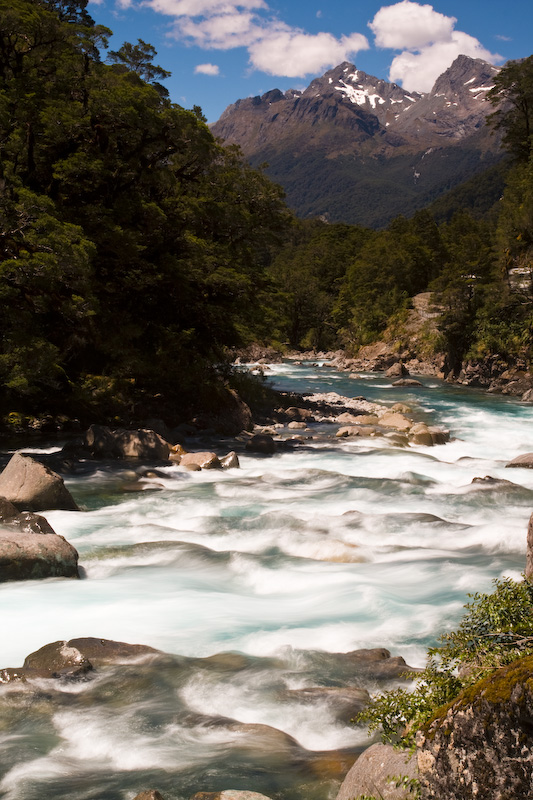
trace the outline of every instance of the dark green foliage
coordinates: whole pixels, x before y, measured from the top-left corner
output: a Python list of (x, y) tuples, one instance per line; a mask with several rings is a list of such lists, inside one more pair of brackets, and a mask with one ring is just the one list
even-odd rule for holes
[(428, 209), (437, 223), (450, 222), (453, 216), (460, 210), (468, 213), (477, 219), (485, 219), (495, 224), (499, 211), (499, 202), (504, 190), (506, 178), (510, 167), (508, 159), (503, 159), (467, 180), (432, 202)]
[(111, 54), (112, 65), (102, 64), (99, 53), (109, 31), (95, 25), (85, 11), (86, 1), (0, 0), (0, 291), (5, 308), (0, 325), (1, 344), (0, 379), (4, 387), (0, 410), (67, 411), (94, 416), (128, 408), (129, 415), (163, 412), (171, 419), (189, 411), (218, 384), (225, 348), (255, 339), (265, 323), (261, 298), (269, 284), (266, 272), (272, 249), (289, 220), (280, 189), (245, 164), (236, 150), (223, 150), (212, 138), (199, 110), (187, 111), (169, 101), (157, 81), (168, 73), (153, 64), (154, 48), (141, 40)]
[(415, 681), (414, 688), (392, 690), (374, 698), (370, 706), (359, 715), (358, 722), (369, 722), (370, 730), (381, 729), (383, 741), (398, 742), (407, 747), (412, 746), (417, 729), (432, 718), (440, 708), (455, 699), (461, 690), (475, 683), (482, 677), (522, 656), (533, 654), (533, 585), (528, 581), (518, 582), (508, 578), (495, 582), (495, 590), (492, 594), (478, 593), (471, 595), (472, 600), (466, 607), (466, 613), (457, 629), (443, 635), (439, 646), (429, 650), (425, 670), (411, 676)]
[(416, 211), (424, 208), (438, 197), (483, 171), (501, 158), (497, 155), (485, 154), (481, 148), (438, 147), (422, 157), (405, 153), (382, 160), (377, 157), (354, 157), (346, 155), (331, 157), (327, 151), (313, 151), (301, 156), (288, 149), (281, 154), (270, 150), (257, 153), (252, 160), (253, 166), (267, 162), (267, 175), (283, 184), (289, 205), (300, 218), (310, 218), (325, 215), (330, 222), (343, 222), (382, 230), (398, 215), (412, 216)]
[(510, 62), (497, 74), (494, 80), (494, 87), (489, 91), (487, 98), (496, 109), (489, 119), (489, 123), (493, 125), (495, 129), (503, 131), (503, 143), (509, 153), (517, 160), (523, 162), (529, 161), (533, 150), (533, 55), (523, 60)]

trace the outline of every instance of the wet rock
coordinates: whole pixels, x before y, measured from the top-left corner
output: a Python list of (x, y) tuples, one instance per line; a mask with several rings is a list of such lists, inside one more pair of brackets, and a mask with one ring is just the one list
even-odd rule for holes
[(271, 435), (265, 434), (254, 434), (246, 443), (245, 448), (247, 451), (271, 455), (276, 451), (276, 444)]
[(165, 800), (158, 790), (151, 790), (143, 791), (136, 796), (133, 800)]
[(39, 511), (57, 509), (80, 511), (69, 491), (65, 486), (62, 478), (46, 466), (28, 456), (15, 452), (0, 476), (0, 495), (20, 510)]
[(303, 430), (307, 428), (307, 424), (304, 422), (302, 422), (293, 421), (289, 423), (287, 427), (290, 429), (294, 429)]
[(397, 362), (387, 369), (385, 373), (386, 377), (396, 377), (398, 376), (403, 377), (409, 375), (409, 371), (402, 362)]
[(244, 790), (234, 790), (230, 789), (217, 792), (199, 792), (193, 795), (189, 800), (271, 800), (266, 796), (256, 792)]
[(205, 451), (203, 452), (196, 452), (184, 454), (181, 458), (180, 462), (180, 466), (185, 468), (196, 467), (207, 470), (208, 469), (221, 469), (222, 467), (221, 463), (217, 455), (212, 452)]
[(78, 578), (78, 552), (63, 537), (55, 534), (45, 519), (37, 515), (26, 513), (16, 518), (10, 526), (0, 531), (0, 582), (41, 579), (55, 577)]
[(161, 435), (150, 429), (143, 429), (133, 430), (119, 429), (113, 430), (107, 427), (98, 425), (90, 425), (79, 445), (80, 454), (85, 454), (98, 459), (115, 459), (134, 458), (138, 459), (168, 461), (171, 446)]
[(293, 407), (289, 407), (283, 411), (286, 418), (296, 422), (310, 422), (314, 421), (314, 416), (311, 410), (305, 408)]
[(46, 645), (26, 657), (22, 668), (5, 668), (0, 673), (0, 682), (25, 681), (32, 678), (53, 678), (71, 681), (84, 680), (95, 668), (109, 664), (128, 663), (136, 659), (162, 655), (162, 652), (148, 646), (132, 644), (88, 637), (54, 642)]
[(420, 387), (424, 385), (421, 382), (415, 379), (409, 378), (403, 378), (396, 381), (394, 381), (392, 385), (395, 387)]
[(517, 456), (505, 465), (508, 468), (533, 468), (533, 453), (528, 453)]
[(442, 800), (472, 800), (478, 798), (530, 798), (532, 794), (533, 750), (530, 745), (533, 726), (533, 690), (531, 677), (533, 673), (533, 656), (526, 656), (502, 668), (465, 690), (417, 734), (417, 743), (422, 799), (438, 798)]
[(342, 688), (334, 687), (311, 687), (295, 690), (289, 690), (285, 693), (288, 699), (307, 704), (325, 703), (331, 710), (337, 719), (347, 724), (364, 708), (369, 704), (370, 696), (367, 690), (355, 687)]
[(220, 459), (220, 463), (223, 469), (239, 468), (240, 466), (239, 460), (237, 455), (233, 450), (225, 456)]
[(412, 421), (400, 413), (387, 411), (379, 417), (379, 424), (384, 427), (393, 428), (400, 432), (408, 432), (412, 426)]
[(392, 745), (374, 744), (363, 752), (345, 777), (338, 794), (336, 800), (351, 800), (363, 796), (381, 798), (385, 800), (408, 800), (416, 796), (413, 789), (402, 787), (396, 787), (395, 777), (405, 776), (409, 779), (416, 779), (418, 774), (416, 757), (395, 749)]

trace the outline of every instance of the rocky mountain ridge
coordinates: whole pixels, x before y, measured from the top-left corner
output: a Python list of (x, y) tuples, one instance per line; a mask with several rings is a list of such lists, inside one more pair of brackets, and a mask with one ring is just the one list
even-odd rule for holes
[(484, 124), (492, 108), (485, 98), (499, 69), (482, 60), (460, 55), (439, 78), (430, 93), (408, 92), (397, 85), (374, 77), (345, 62), (312, 81), (303, 92), (272, 90), (261, 96), (240, 100), (228, 107), (212, 128), (214, 134), (228, 144), (238, 144), (253, 165), (268, 161), (267, 173), (286, 189), (288, 202), (300, 217), (323, 216), (332, 221), (343, 221), (381, 227), (397, 214), (413, 212), (500, 158), (499, 141)]

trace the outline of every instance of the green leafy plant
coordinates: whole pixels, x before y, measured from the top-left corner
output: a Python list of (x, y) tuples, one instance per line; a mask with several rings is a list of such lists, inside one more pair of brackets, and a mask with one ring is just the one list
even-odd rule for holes
[(425, 669), (405, 676), (415, 681), (409, 688), (397, 688), (375, 697), (367, 708), (358, 715), (356, 721), (367, 723), (371, 732), (380, 728), (383, 741), (407, 747), (414, 747), (416, 731), (436, 714), (439, 708), (455, 699), (460, 691), (496, 669), (512, 662), (521, 656), (533, 654), (533, 585), (529, 580), (517, 581), (508, 578), (495, 581), (495, 590), (491, 593), (475, 593), (466, 608), (466, 613), (456, 630), (444, 634), (440, 639), (440, 645), (429, 650)]

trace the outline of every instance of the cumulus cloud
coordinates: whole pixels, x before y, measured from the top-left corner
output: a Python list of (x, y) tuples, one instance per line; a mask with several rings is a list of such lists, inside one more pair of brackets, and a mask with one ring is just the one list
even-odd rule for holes
[(479, 58), (491, 62), (501, 59), (491, 53), (482, 46), (477, 39), (461, 32), (454, 32), (448, 42), (440, 42), (421, 49), (415, 53), (406, 51), (395, 57), (392, 62), (389, 73), (390, 80), (400, 84), (409, 91), (417, 90), (424, 92), (430, 91), (436, 79), (451, 65), (458, 55), (465, 55), (475, 58)]
[(389, 80), (402, 84), (407, 90), (429, 91), (439, 75), (448, 68), (460, 54), (496, 63), (502, 60), (500, 56), (489, 51), (475, 38), (463, 32), (454, 30), (458, 19), (443, 15), (428, 4), (421, 4), (406, 0), (393, 5), (381, 8), (369, 24), (378, 47), (404, 51), (393, 58), (389, 73)]
[(410, 0), (403, 0), (395, 5), (381, 8), (376, 14), (369, 26), (374, 34), (377, 46), (382, 48), (401, 49), (411, 50), (426, 46), (431, 43), (449, 40), (457, 20), (453, 17), (448, 17), (434, 10), (431, 5), (421, 5)]
[(328, 33), (320, 33), (313, 35), (292, 29), (287, 31), (279, 31), (261, 38), (249, 47), (250, 62), (257, 69), (269, 74), (293, 77), (301, 77), (307, 74), (319, 72), (330, 66), (334, 66), (352, 57), (358, 52), (369, 48), (367, 38), (358, 33), (338, 39)]
[[(239, 47), (247, 48), (251, 67), (272, 75), (296, 77), (301, 77), (318, 72), (355, 56), (360, 51), (369, 48), (368, 39), (363, 34), (355, 33), (338, 38), (327, 32), (312, 34), (286, 24), (273, 13), (264, 0), (143, 0), (155, 11), (173, 17), (173, 25), (169, 35), (177, 40), (206, 49), (228, 50)], [(117, 0), (121, 2), (130, 2), (133, 0)]]
[(195, 67), (194, 72), (196, 74), (202, 74), (212, 76), (217, 76), (220, 74), (220, 70), (219, 66), (214, 64), (208, 63), (203, 63), (205, 64), (200, 64)]

